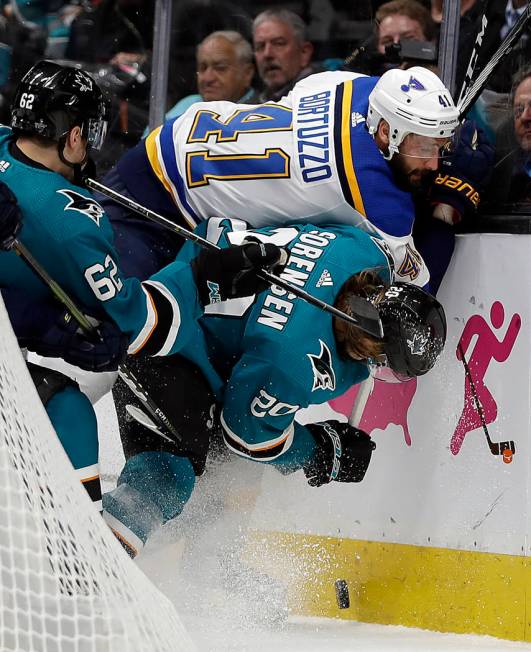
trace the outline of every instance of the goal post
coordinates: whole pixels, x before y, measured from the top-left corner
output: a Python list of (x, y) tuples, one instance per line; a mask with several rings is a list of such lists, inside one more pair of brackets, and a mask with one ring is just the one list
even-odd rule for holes
[(0, 650), (24, 652), (192, 652), (195, 648), (171, 602), (158, 591), (126, 554), (107, 527), (82, 487), (49, 421), (32, 382), (12, 329), (3, 303), (0, 298), (0, 478)]

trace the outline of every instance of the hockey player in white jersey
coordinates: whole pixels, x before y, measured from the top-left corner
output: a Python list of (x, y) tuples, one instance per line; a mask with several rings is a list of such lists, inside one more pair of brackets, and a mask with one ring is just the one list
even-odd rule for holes
[[(433, 72), (417, 66), (408, 70), (390, 70), (379, 78), (344, 72), (330, 72), (313, 75), (298, 83), (290, 94), (278, 102), (254, 106), (220, 102), (196, 103), (178, 118), (165, 123), (124, 156), (103, 182), (145, 205), (193, 225), (213, 215), (243, 219), (255, 227), (297, 221), (318, 223), (350, 223), (382, 235), (392, 249), (397, 278), (425, 286), (430, 276), (411, 239), (414, 212), (411, 190), (421, 185), (424, 178), (438, 170), (440, 151), (450, 140), (458, 123), (458, 112), (447, 89)], [(141, 239), (134, 233), (137, 218), (108, 200), (103, 202), (125, 251), (142, 251), (142, 237), (173, 247), (169, 236), (141, 221)], [(142, 276), (151, 271), (148, 260), (145, 270), (138, 256), (131, 273)], [(145, 244), (146, 259), (152, 258), (152, 243)]]

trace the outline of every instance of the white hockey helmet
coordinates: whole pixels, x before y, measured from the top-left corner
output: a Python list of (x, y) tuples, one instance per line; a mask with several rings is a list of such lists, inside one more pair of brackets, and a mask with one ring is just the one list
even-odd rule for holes
[(410, 133), (433, 138), (447, 138), (452, 136), (458, 125), (459, 114), (450, 93), (436, 74), (425, 68), (417, 66), (406, 70), (392, 69), (384, 73), (378, 81), (369, 97), (368, 113), (366, 121), (370, 134), (375, 135), (381, 118), (386, 120), (390, 126), (389, 141), (389, 153), (385, 158), (389, 160), (395, 154), (406, 135)]

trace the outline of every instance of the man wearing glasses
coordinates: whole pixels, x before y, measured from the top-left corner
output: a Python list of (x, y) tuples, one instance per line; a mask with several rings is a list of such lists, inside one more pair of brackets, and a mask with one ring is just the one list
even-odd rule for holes
[(527, 203), (531, 202), (531, 66), (528, 66), (515, 75), (510, 98), (510, 106), (511, 112), (500, 128), (496, 136), (496, 184), (490, 188), (489, 197), (490, 201), (497, 204)]

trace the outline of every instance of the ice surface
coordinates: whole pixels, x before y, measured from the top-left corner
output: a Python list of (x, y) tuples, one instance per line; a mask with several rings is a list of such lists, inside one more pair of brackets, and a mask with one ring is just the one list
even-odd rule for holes
[[(531, 650), (531, 643), (505, 641), (491, 637), (437, 633), (417, 629), (359, 623), (352, 621), (289, 616), (285, 621), (286, 607), (281, 588), (247, 566), (238, 556), (245, 545), (247, 528), (253, 505), (232, 503), (231, 509), (221, 508), (227, 482), (222, 465), (210, 469), (211, 473), (199, 482), (193, 497), (180, 517), (167, 525), (146, 548), (137, 562), (155, 584), (173, 601), (200, 652), (331, 652), (443, 652)], [(96, 405), (102, 436), (102, 472), (107, 488), (112, 487), (123, 462), (112, 405), (107, 395)], [(238, 474), (244, 483), (249, 463), (242, 460)], [(232, 494), (238, 495), (238, 487), (231, 484)]]
[(200, 652), (384, 652), (483, 652), (492, 651), (503, 652), (513, 650), (531, 650), (531, 644), (505, 641), (489, 637), (435, 633), (410, 628), (386, 626), (316, 618), (294, 618), (289, 620), (282, 631), (240, 631), (225, 627), (223, 622), (209, 623), (202, 621), (184, 620)]

